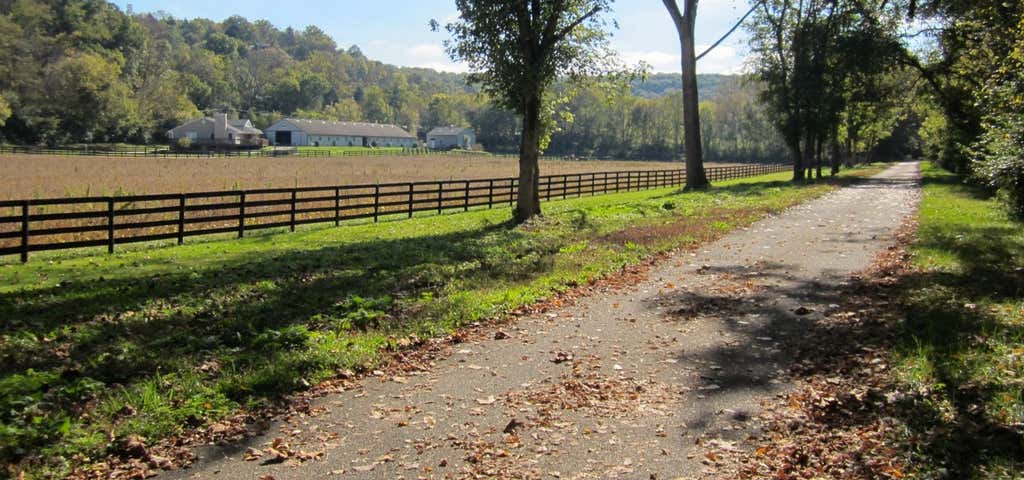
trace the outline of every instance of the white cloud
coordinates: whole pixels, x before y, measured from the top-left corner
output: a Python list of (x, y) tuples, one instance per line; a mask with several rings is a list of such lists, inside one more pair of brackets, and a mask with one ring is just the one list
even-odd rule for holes
[[(733, 74), (742, 72), (744, 60), (736, 47), (725, 45), (720, 45), (710, 52), (698, 62), (698, 73), (714, 73)], [(681, 57), (679, 53), (654, 50), (648, 51), (621, 51), (620, 56), (626, 64), (632, 66), (642, 62), (646, 63), (655, 73), (677, 73), (681, 71)], [(698, 54), (706, 50), (710, 45), (697, 45), (696, 50)]]
[(429, 58), (436, 58), (444, 56), (445, 54), (443, 47), (438, 44), (419, 44), (411, 46), (407, 50), (409, 54), (416, 57)]
[(424, 62), (412, 65), (416, 67), (432, 69), (438, 71), (457, 73), (467, 73), (468, 69), (466, 65), (447, 61), (441, 62)]
[(452, 62), (441, 44), (424, 44), (417, 44), (405, 49), (405, 55), (409, 58), (403, 64), (424, 68), (428, 68), (441, 71), (463, 73), (469, 69), (463, 64)]

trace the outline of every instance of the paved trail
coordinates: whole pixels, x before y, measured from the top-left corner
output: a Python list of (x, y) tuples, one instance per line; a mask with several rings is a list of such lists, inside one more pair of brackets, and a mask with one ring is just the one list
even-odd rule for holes
[[(861, 184), (843, 189), (733, 233), (694, 252), (681, 252), (654, 266), (646, 280), (629, 289), (602, 292), (564, 309), (523, 319), (503, 327), (511, 338), (469, 342), (453, 346), (451, 354), (420, 374), (363, 380), (357, 388), (314, 401), (313, 415), (276, 424), (246, 445), (200, 451), (200, 462), (192, 469), (166, 474), (168, 478), (256, 479), (268, 475), (278, 480), (308, 478), (488, 478), (500, 475), (515, 478), (695, 478), (711, 473), (703, 462), (704, 445), (716, 441), (718, 448), (731, 448), (734, 440), (757, 434), (748, 421), (761, 401), (789, 388), (780, 375), (788, 366), (782, 343), (797, 340), (802, 327), (837, 303), (835, 289), (852, 274), (869, 266), (876, 254), (891, 242), (890, 234), (916, 209), (918, 164), (904, 162)], [(319, 460), (276, 463), (242, 460), (247, 446), (263, 449), (276, 437), (286, 438), (292, 451), (324, 452)], [(800, 307), (814, 311), (799, 316)]]

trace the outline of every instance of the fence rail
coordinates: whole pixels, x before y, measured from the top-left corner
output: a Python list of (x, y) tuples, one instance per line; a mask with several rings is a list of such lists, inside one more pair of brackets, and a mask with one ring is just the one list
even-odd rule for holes
[[(182, 245), (187, 237), (232, 233), (241, 238), (251, 230), (286, 227), (293, 231), (299, 225), (369, 219), (375, 222), (386, 216), (412, 216), (419, 212), (467, 211), (475, 207), (489, 208), (514, 204), (518, 193), (518, 178), (491, 178), (487, 179), (413, 182), (143, 195), (37, 199), (0, 201), (0, 256), (19, 255), (22, 262), (28, 262), (30, 252), (104, 246), (113, 254), (117, 245), (173, 239)], [(684, 170), (648, 170), (586, 173), (542, 176), (539, 180), (539, 194), (542, 200), (548, 200), (683, 185), (686, 178)], [(707, 168), (708, 179), (715, 181), (787, 171), (792, 167), (782, 164), (750, 164)]]

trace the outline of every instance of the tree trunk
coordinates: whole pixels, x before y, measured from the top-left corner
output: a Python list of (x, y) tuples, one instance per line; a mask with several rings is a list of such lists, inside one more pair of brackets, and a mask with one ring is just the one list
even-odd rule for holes
[(839, 125), (837, 124), (834, 129), (833, 137), (831, 142), (830, 163), (831, 169), (830, 176), (836, 176), (840, 171), (840, 156), (841, 149), (839, 141)]
[(541, 127), (540, 115), (541, 105), (541, 97), (535, 88), (525, 101), (520, 151), (518, 196), (515, 217), (516, 224), (522, 223), (541, 213), (539, 193), (539, 162)]
[(801, 181), (804, 179), (803, 158), (803, 151), (800, 146), (800, 141), (796, 140), (790, 147), (793, 154), (793, 181)]
[(823, 143), (821, 138), (816, 138), (816, 152), (815, 156), (816, 168), (816, 179), (822, 179), (822, 171)]
[(682, 72), (684, 128), (685, 141), (686, 189), (706, 189), (709, 185), (703, 163), (703, 152), (701, 142), (701, 134), (694, 34), (697, 4), (697, 0), (684, 0), (684, 8), (680, 14), (676, 0), (663, 0), (675, 24), (679, 37), (682, 56), (681, 66)]
[(812, 173), (813, 162), (815, 149), (814, 148), (814, 143), (813, 136), (810, 132), (806, 133), (803, 148), (801, 164), (804, 170), (799, 179), (805, 179), (809, 180), (813, 178)]

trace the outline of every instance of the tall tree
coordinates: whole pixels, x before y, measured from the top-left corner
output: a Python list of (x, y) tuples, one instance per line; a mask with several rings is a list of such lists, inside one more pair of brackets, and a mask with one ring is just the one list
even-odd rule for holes
[(474, 72), (469, 80), (482, 84), (483, 88), (499, 105), (511, 109), (522, 117), (520, 156), (519, 190), (515, 219), (520, 224), (541, 213), (539, 193), (539, 159), (546, 126), (543, 117), (545, 97), (555, 79), (561, 76), (578, 77), (597, 75), (606, 64), (608, 58), (606, 25), (599, 14), (609, 9), (611, 0), (456, 0), (460, 18), (446, 26), (453, 38), (447, 44), (448, 52), (453, 59), (466, 62)]
[(666, 7), (677, 29), (681, 48), (681, 54), (683, 93), (683, 102), (686, 169), (686, 189), (703, 189), (709, 186), (703, 163), (703, 152), (701, 140), (699, 102), (696, 69), (696, 58), (694, 32), (698, 0), (685, 0), (681, 11), (676, 0), (662, 0)]

